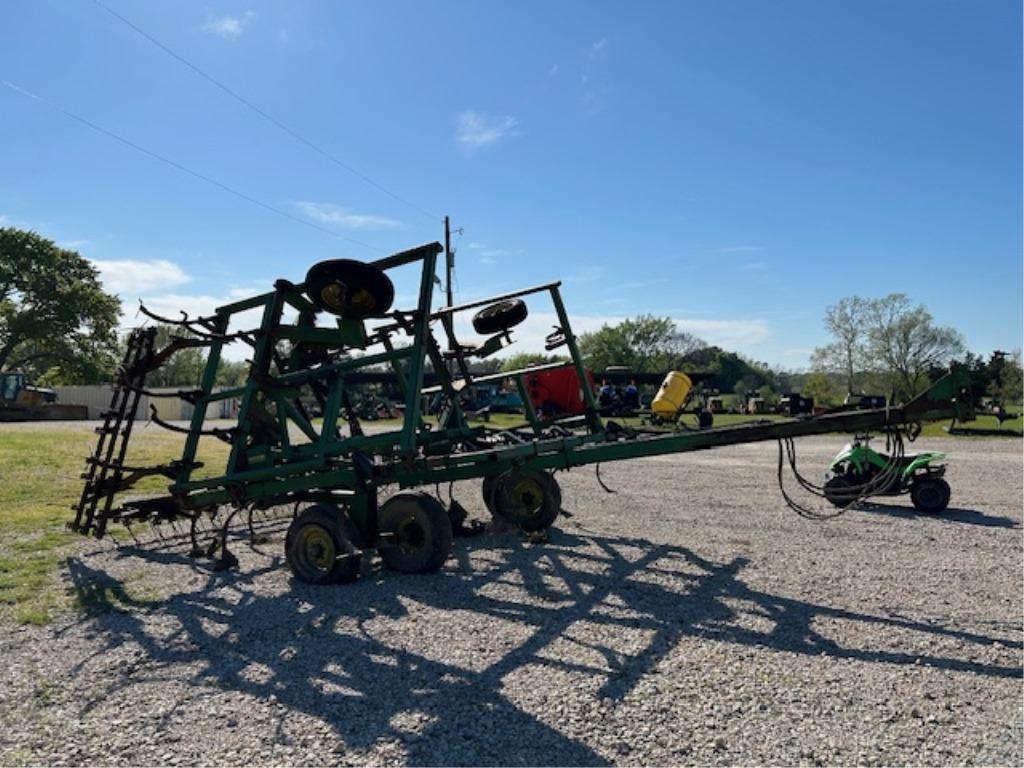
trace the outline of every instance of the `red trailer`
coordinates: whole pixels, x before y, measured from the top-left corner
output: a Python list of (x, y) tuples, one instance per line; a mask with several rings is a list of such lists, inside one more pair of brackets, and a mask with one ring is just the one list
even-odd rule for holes
[[(542, 417), (583, 414), (585, 409), (585, 401), (576, 370), (572, 363), (567, 362), (565, 367), (541, 371), (526, 376), (526, 387), (529, 398), (537, 414)], [(586, 373), (590, 390), (594, 390), (593, 372), (587, 369)]]

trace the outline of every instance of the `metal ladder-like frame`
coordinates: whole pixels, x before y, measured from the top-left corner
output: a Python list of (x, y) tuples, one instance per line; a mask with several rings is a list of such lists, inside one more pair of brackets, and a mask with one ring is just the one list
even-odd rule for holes
[(113, 390), (109, 408), (102, 413), (104, 423), (95, 430), (99, 437), (95, 451), (87, 460), (87, 467), (81, 478), (85, 481), (79, 502), (75, 507), (75, 519), (68, 525), (71, 530), (85, 534), (92, 532), (98, 539), (104, 535), (107, 523), (111, 516), (114, 497), (121, 488), (124, 471), (124, 461), (150, 362), (154, 354), (156, 327), (136, 329), (129, 336), (126, 350)]

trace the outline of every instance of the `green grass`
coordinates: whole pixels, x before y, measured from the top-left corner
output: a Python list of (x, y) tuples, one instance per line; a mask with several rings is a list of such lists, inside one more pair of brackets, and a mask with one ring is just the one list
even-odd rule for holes
[[(21, 623), (46, 623), (56, 614), (67, 609), (89, 607), (74, 603), (83, 599), (62, 588), (57, 577), (63, 560), (80, 537), (65, 530), (65, 525), (73, 516), (72, 507), (80, 497), (85, 459), (94, 449), (96, 437), (89, 428), (76, 424), (65, 429), (48, 426), (44, 428), (5, 426), (0, 430), (0, 533), (0, 618), (12, 618)], [(144, 465), (165, 462), (180, 455), (181, 437), (154, 429), (136, 429), (125, 461), (130, 465)], [(226, 445), (204, 439), (200, 459), (206, 461), (205, 473), (216, 472), (226, 456)], [(141, 494), (159, 492), (167, 488), (167, 480), (159, 476), (144, 479), (134, 490)], [(103, 596), (93, 596), (99, 602)]]

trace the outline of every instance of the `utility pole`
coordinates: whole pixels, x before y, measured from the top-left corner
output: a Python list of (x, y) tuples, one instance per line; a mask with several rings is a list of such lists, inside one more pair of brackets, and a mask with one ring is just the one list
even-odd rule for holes
[(446, 295), (447, 305), (450, 307), (454, 305), (453, 296), (452, 280), (454, 268), (454, 254), (451, 248), (451, 240), (449, 216), (445, 215), (444, 220), (445, 252), (446, 276)]

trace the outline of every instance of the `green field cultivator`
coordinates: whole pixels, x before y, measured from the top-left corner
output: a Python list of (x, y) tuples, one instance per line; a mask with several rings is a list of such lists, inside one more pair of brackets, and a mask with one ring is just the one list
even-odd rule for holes
[[(370, 263), (336, 259), (314, 265), (301, 285), (279, 279), (271, 292), (219, 308), (212, 316), (171, 320), (143, 311), (155, 320), (181, 328), (168, 346), (157, 350), (153, 327), (133, 332), (94, 455), (88, 458), (84, 486), (71, 528), (101, 538), (112, 523), (161, 529), (166, 523), (191, 540), (195, 554), (216, 555), (222, 568), (236, 563), (228, 548), (228, 525), (257, 517), (278, 510), (287, 511), (286, 560), (298, 579), (318, 583), (349, 581), (358, 575), (363, 551), (375, 547), (388, 567), (405, 572), (436, 571), (447, 558), (454, 534), (466, 530), (463, 507), (433, 490), (458, 480), (481, 479), (483, 499), (493, 516), (531, 533), (553, 525), (563, 507), (554, 472), (584, 465), (757, 441), (779, 440), (779, 483), (786, 459), (796, 472), (792, 438), (813, 434), (883, 432), (891, 442), (891, 468), (882, 467), (872, 479), (844, 488), (851, 505), (881, 489), (902, 457), (903, 435), (914, 437), (921, 421), (970, 417), (966, 372), (956, 368), (916, 399), (898, 408), (838, 412), (800, 419), (708, 429), (638, 430), (602, 418), (590, 387), (583, 386), (583, 414), (549, 419), (537, 415), (527, 394), (525, 379), (536, 371), (571, 366), (582, 383), (588, 380), (557, 282), (458, 306), (432, 307), (440, 245), (432, 243)], [(184, 448), (179, 460), (155, 467), (130, 466), (124, 459), (142, 395), (159, 396), (146, 389), (146, 375), (186, 346), (208, 349), (206, 368), (196, 389), (174, 393), (194, 406), (190, 424), (173, 424), (153, 416), (156, 424), (183, 433)], [(487, 376), (472, 375), (470, 364), (511, 344), (513, 327), (527, 317), (526, 299), (551, 301), (559, 323), (546, 345), (566, 352), (570, 361)], [(470, 384), (509, 378), (518, 383), (527, 414), (520, 428), (494, 429), (466, 424), (463, 397)], [(363, 371), (387, 368), (405, 401), (399, 428), (365, 432), (357, 413), (353, 383)], [(224, 348), (239, 343), (251, 350), (248, 379), (242, 386), (222, 390), (214, 385)], [(394, 287), (388, 273), (404, 267), (419, 270), (418, 302), (412, 309), (393, 309)], [(222, 441), (230, 447), (224, 470), (211, 473), (196, 460), (202, 440)], [(169, 479), (166, 494), (139, 499), (125, 493), (142, 478), (156, 475)], [(229, 424), (207, 422), (225, 400), (238, 401), (237, 421)], [(480, 344), (455, 337), (468, 312)], [(238, 331), (242, 313), (262, 313), (258, 328)], [(425, 420), (422, 405), (441, 395), (436, 419)], [(802, 488), (824, 497), (824, 491), (796, 473)], [(825, 515), (795, 504), (789, 503), (810, 517)], [(423, 386), (428, 367), (436, 385)]]

